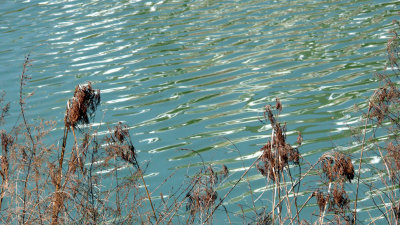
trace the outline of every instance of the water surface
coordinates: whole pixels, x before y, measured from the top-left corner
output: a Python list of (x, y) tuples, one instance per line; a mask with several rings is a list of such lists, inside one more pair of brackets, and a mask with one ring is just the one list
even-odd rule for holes
[[(175, 184), (183, 184), (186, 175), (198, 171), (200, 159), (192, 152), (179, 149), (191, 149), (200, 152), (204, 160), (217, 168), (224, 163), (231, 170), (232, 180), (239, 177), (242, 171), (254, 161), (261, 146), (265, 144), (271, 133), (270, 127), (261, 123), (263, 105), (274, 103), (276, 96), (282, 100), (284, 109), (279, 119), (287, 122), (289, 142), (294, 143), (298, 132), (302, 133), (304, 141), (301, 151), (307, 161), (314, 162), (326, 151), (337, 148), (356, 152), (360, 149), (346, 149), (352, 141), (349, 137), (348, 125), (357, 126), (360, 119), (351, 109), (352, 105), (364, 102), (378, 84), (372, 74), (383, 70), (385, 63), (385, 43), (390, 36), (389, 30), (394, 28), (390, 21), (398, 17), (398, 4), (391, 1), (306, 1), (213, 1), (209, 0), (119, 1), (7, 1), (0, 2), (0, 59), (1, 89), (6, 91), (8, 99), (16, 102), (18, 98), (19, 77), (25, 55), (30, 52), (33, 61), (28, 73), (33, 77), (24, 91), (36, 93), (28, 100), (27, 116), (33, 120), (44, 118), (58, 121), (61, 130), (66, 100), (71, 97), (75, 86), (90, 81), (102, 91), (102, 105), (95, 121), (104, 125), (99, 128), (101, 132), (121, 120), (130, 125), (134, 143), (139, 151), (139, 160), (150, 163), (147, 171), (150, 188), (155, 187), (174, 171), (179, 169), (173, 179)], [(251, 206), (247, 185), (246, 182), (234, 190), (226, 203), (238, 211), (237, 202), (242, 199), (241, 204)], [(254, 169), (250, 174), (252, 187), (258, 196), (264, 192), (266, 180)], [(260, 205), (268, 204), (270, 193), (260, 196)], [(10, 117), (15, 121), (18, 116), (18, 107), (14, 104)], [(221, 187), (221, 195), (230, 187), (228, 183)], [(167, 184), (161, 191), (167, 194), (169, 189)], [(315, 182), (308, 187), (318, 188)], [(243, 157), (239, 157), (238, 149)]]

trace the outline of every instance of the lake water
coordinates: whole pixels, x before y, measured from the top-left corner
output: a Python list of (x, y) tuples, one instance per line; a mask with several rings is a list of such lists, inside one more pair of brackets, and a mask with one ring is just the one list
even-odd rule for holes
[[(18, 118), (19, 79), (25, 54), (30, 53), (33, 61), (28, 73), (32, 77), (25, 90), (36, 92), (28, 101), (27, 117), (31, 120), (42, 118), (57, 121), (59, 130), (54, 135), (60, 138), (66, 101), (72, 96), (75, 86), (89, 81), (102, 91), (102, 104), (95, 118), (95, 125), (101, 123), (100, 132), (121, 120), (130, 125), (134, 143), (139, 152), (139, 161), (150, 164), (146, 171), (149, 186), (152, 190), (174, 171), (173, 183), (160, 189), (166, 195), (171, 186), (183, 184), (186, 176), (198, 171), (200, 159), (195, 153), (180, 149), (191, 149), (200, 152), (205, 162), (219, 168), (223, 163), (230, 169), (232, 181), (239, 178), (242, 173), (258, 156), (260, 147), (265, 144), (271, 133), (270, 127), (260, 123), (264, 104), (273, 104), (277, 96), (283, 102), (282, 122), (287, 122), (289, 143), (295, 143), (298, 130), (303, 134), (304, 143), (300, 150), (306, 161), (314, 162), (325, 152), (334, 148), (345, 150), (352, 143), (347, 126), (359, 126), (359, 114), (352, 112), (352, 106), (365, 101), (377, 84), (372, 74), (382, 71), (386, 62), (385, 43), (391, 36), (392, 20), (398, 18), (399, 4), (394, 1), (310, 1), (306, 0), (290, 1), (223, 1), (201, 0), (67, 1), (59, 0), (11, 1), (0, 1), (0, 89), (7, 93), (7, 99), (14, 102), (10, 114), (11, 122)], [(247, 184), (243, 183), (233, 191), (227, 204), (232, 206), (234, 212), (241, 210), (236, 204), (252, 206)], [(254, 168), (248, 175), (257, 198), (263, 193), (266, 181)], [(267, 204), (270, 194), (263, 194), (259, 201)], [(317, 188), (318, 184), (311, 182), (308, 187)], [(229, 183), (220, 189), (227, 191)], [(235, 146), (242, 153), (240, 158)]]

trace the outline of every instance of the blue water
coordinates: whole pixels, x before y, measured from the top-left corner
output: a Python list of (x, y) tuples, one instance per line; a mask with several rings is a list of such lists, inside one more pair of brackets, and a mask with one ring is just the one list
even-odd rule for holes
[[(236, 180), (259, 154), (258, 150), (267, 140), (271, 133), (270, 127), (259, 122), (265, 104), (273, 104), (277, 96), (284, 103), (280, 121), (287, 122), (289, 142), (294, 143), (298, 132), (302, 133), (304, 141), (301, 151), (306, 161), (313, 163), (326, 151), (336, 148), (357, 153), (357, 149), (350, 150), (345, 147), (352, 143), (348, 125), (359, 126), (360, 116), (352, 111), (352, 105), (364, 102), (378, 84), (372, 74), (383, 70), (385, 63), (385, 43), (391, 35), (389, 31), (394, 28), (391, 22), (398, 17), (399, 4), (392, 1), (212, 1), (205, 0), (141, 1), (7, 1), (0, 2), (0, 89), (7, 93), (6, 99), (13, 102), (9, 122), (18, 119), (19, 80), (25, 55), (30, 54), (32, 62), (28, 72), (32, 78), (23, 91), (35, 93), (27, 101), (27, 116), (31, 122), (42, 118), (59, 122), (53, 136), (61, 138), (66, 100), (72, 96), (75, 86), (89, 81), (102, 91), (102, 102), (93, 125), (102, 134), (119, 121), (128, 123), (141, 162), (149, 165), (146, 171), (149, 188), (153, 189), (176, 170), (171, 182), (158, 189), (166, 195), (172, 186), (184, 184), (186, 176), (199, 171), (200, 159), (195, 153), (180, 149), (191, 149), (199, 152), (206, 163), (219, 168), (222, 163), (231, 170), (230, 180)], [(226, 204), (239, 213), (238, 203), (251, 206), (247, 182), (243, 182), (232, 193)], [(266, 180), (254, 169), (249, 174), (250, 183), (257, 197), (265, 191)], [(271, 195), (268, 191), (260, 197), (260, 205), (267, 204)], [(221, 197), (231, 185), (227, 182), (220, 186)], [(309, 181), (303, 191), (318, 187), (317, 183)], [(226, 221), (225, 213), (221, 211), (221, 219)], [(314, 211), (312, 204), (307, 213)], [(160, 195), (153, 192), (155, 200)], [(242, 162), (236, 148), (241, 152)], [(5, 128), (13, 126), (11, 122)]]

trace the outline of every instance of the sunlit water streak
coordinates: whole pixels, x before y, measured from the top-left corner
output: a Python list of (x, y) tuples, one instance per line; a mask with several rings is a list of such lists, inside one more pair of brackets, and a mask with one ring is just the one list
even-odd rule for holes
[[(289, 139), (294, 143), (298, 130), (303, 134), (304, 143), (300, 150), (308, 161), (314, 162), (326, 151), (338, 146), (345, 146), (350, 143), (348, 125), (359, 126), (360, 118), (351, 111), (350, 106), (364, 101), (377, 85), (371, 74), (383, 70), (385, 61), (384, 44), (390, 36), (391, 22), (395, 17), (399, 6), (391, 1), (204, 1), (63, 1), (25, 1), (21, 2), (7, 1), (0, 2), (0, 59), (1, 89), (6, 91), (10, 100), (18, 99), (18, 78), (25, 53), (32, 52), (33, 65), (28, 71), (33, 76), (26, 91), (36, 91), (29, 101), (28, 117), (34, 119), (41, 117), (58, 121), (62, 127), (63, 110), (76, 85), (91, 80), (95, 87), (102, 90), (102, 112), (97, 115), (96, 122), (111, 125), (123, 120), (129, 124), (135, 145), (140, 151), (139, 159), (151, 161), (147, 172), (155, 176), (148, 177), (150, 188), (154, 187), (177, 168), (193, 167), (194, 172), (200, 166), (198, 157), (192, 152), (178, 150), (184, 148), (198, 151), (207, 163), (226, 164), (233, 173), (232, 178), (239, 178), (243, 162), (248, 167), (258, 155), (258, 150), (271, 135), (270, 128), (259, 122), (264, 104), (273, 103), (276, 96), (282, 100), (284, 109), (280, 119), (287, 122)], [(263, 190), (266, 181), (255, 171), (251, 171), (251, 183), (257, 192)], [(245, 183), (232, 192), (232, 198), (249, 201), (247, 187)], [(183, 169), (175, 175), (176, 183), (181, 183), (187, 170)], [(17, 119), (18, 107), (11, 108), (11, 118)], [(103, 136), (108, 130), (103, 126), (99, 133)], [(346, 152), (355, 152), (359, 149), (349, 148)], [(271, 195), (265, 194), (264, 203)], [(247, 194), (241, 197), (243, 189)], [(168, 192), (167, 186), (162, 192)]]

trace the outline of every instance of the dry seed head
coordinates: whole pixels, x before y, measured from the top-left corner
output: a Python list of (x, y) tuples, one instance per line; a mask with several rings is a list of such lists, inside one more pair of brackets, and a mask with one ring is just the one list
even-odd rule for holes
[(292, 162), (297, 165), (299, 164), (301, 155), (300, 154), (298, 148), (292, 148), (290, 145), (286, 145), (290, 147), (289, 156), (288, 160)]
[(114, 132), (114, 136), (121, 144), (125, 139), (125, 138), (129, 137), (129, 133), (127, 125), (123, 125), (120, 121), (115, 127)]
[(303, 138), (300, 131), (299, 130), (297, 140), (297, 144), (300, 146), (302, 144), (303, 140)]
[(393, 101), (398, 103), (399, 102), (400, 94), (399, 90), (396, 87), (393, 83), (390, 83), (390, 88), (388, 93), (387, 94), (387, 98), (389, 101)]
[(9, 153), (8, 155), (9, 150), (9, 146), (13, 144), (14, 140), (14, 138), (10, 135), (5, 132), (7, 131), (2, 130), (0, 136), (1, 134), (2, 157), (1, 155), (1, 174), (5, 182), (8, 182), (9, 166)]
[(222, 165), (222, 174), (223, 176), (221, 177), (225, 178), (229, 175), (229, 171), (226, 165)]
[[(389, 162), (388, 164), (390, 167), (391, 172), (394, 173), (399, 170), (400, 170), (400, 145), (394, 145), (393, 142), (391, 142), (387, 144), (386, 149), (388, 153), (386, 156), (387, 161)], [(392, 167), (395, 166), (395, 168)]]
[[(271, 125), (274, 130), (273, 135), (271, 138), (272, 142), (270, 141), (260, 149), (262, 152), (261, 158), (260, 156), (261, 162), (256, 163), (256, 167), (260, 172), (261, 174), (269, 179), (273, 180), (278, 179), (280, 175), (284, 170), (285, 167), (291, 162), (295, 164), (298, 164), (300, 160), (300, 154), (297, 148), (294, 148), (290, 145), (286, 143), (286, 122), (282, 127), (275, 119), (271, 109), (271, 105), (265, 105), (264, 117), (269, 119), (271, 121)], [(282, 107), (278, 98), (276, 107), (280, 108)], [(300, 143), (301, 134), (298, 139)]]
[(77, 124), (88, 124), (90, 118), (94, 117), (94, 114), (97, 108), (100, 103), (100, 90), (92, 89), (90, 81), (86, 86), (82, 85), (78, 85), (76, 86), (73, 98), (67, 102), (67, 106), (66, 113), (64, 120), (66, 127), (76, 127)]
[(267, 113), (268, 118), (270, 121), (272, 127), (274, 127), (275, 123), (275, 119), (271, 109), (271, 105), (267, 105), (265, 106), (264, 117)]
[(3, 130), (0, 132), (1, 138), (2, 154), (5, 155), (9, 154), (8, 153), (8, 147), (14, 143), (14, 138), (10, 135), (6, 133), (7, 132)]
[(275, 129), (274, 144), (277, 144), (279, 146), (284, 146), (285, 144), (286, 137), (284, 133), (284, 130), (281, 128), (280, 123), (276, 123), (275, 125)]
[(321, 158), (320, 157), (322, 170), (327, 178), (331, 181), (338, 179), (340, 180), (347, 179), (348, 179), (350, 183), (351, 181), (354, 177), (354, 167), (351, 160), (349, 156), (345, 156), (343, 153), (332, 151), (334, 152), (329, 152), (325, 153)]
[(332, 192), (333, 201), (333, 205), (340, 209), (342, 209), (346, 207), (348, 207), (349, 201), (347, 194), (343, 188), (343, 187), (338, 188), (338, 184), (337, 186), (336, 184)]
[(106, 141), (108, 144), (108, 148), (110, 151), (108, 152), (111, 157), (113, 157), (116, 155), (121, 158), (121, 159), (134, 165), (137, 165), (135, 148), (133, 145), (131, 141), (129, 133), (128, 126), (121, 123), (118, 123), (115, 127), (113, 132), (110, 131), (110, 136), (106, 136)]
[[(8, 114), (8, 112), (10, 108), (10, 103), (9, 101), (6, 105), (1, 108), (0, 123), (0, 125), (4, 123), (4, 119)], [(0, 98), (0, 103), (2, 102), (2, 98)]]
[(78, 165), (78, 161), (77, 152), (76, 146), (74, 146), (73, 149), (69, 163), (69, 172), (72, 174), (74, 174)]
[(276, 98), (276, 103), (275, 107), (280, 113), (282, 110), (282, 106), (281, 102), (279, 98)]
[(216, 174), (210, 165), (208, 168), (209, 175), (210, 173), (209, 178), (209, 183), (212, 185), (216, 184), (218, 181), (218, 176), (216, 176)]
[(0, 156), (1, 158), (1, 174), (3, 181), (9, 182), (8, 181), (8, 177), (9, 165), (8, 158), (5, 156)]
[(264, 176), (268, 175), (267, 174), (264, 168), (264, 166), (261, 166), (259, 161), (258, 163), (257, 161), (256, 166), (257, 170)]
[(217, 192), (216, 192), (211, 188), (206, 188), (205, 193), (202, 194), (200, 198), (201, 198), (201, 203), (203, 207), (208, 208), (209, 208), (214, 204), (216, 199), (217, 199)]
[(319, 191), (315, 194), (315, 195), (317, 199), (317, 203), (321, 212), (324, 210), (327, 203), (329, 199), (329, 196), (325, 196), (323, 192)]

